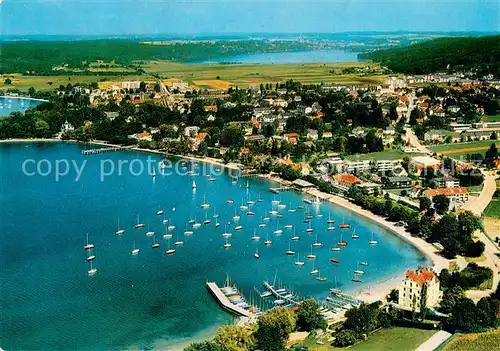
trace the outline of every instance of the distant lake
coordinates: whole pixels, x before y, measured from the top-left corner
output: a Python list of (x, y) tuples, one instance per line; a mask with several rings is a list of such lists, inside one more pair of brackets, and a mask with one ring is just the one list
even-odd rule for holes
[(295, 51), (266, 53), (254, 54), (236, 55), (228, 57), (218, 58), (211, 59), (196, 63), (214, 63), (227, 62), (250, 63), (256, 63), (269, 64), (274, 63), (278, 64), (291, 63), (317, 63), (340, 62), (356, 62), (363, 61), (358, 59), (358, 52), (354, 52), (339, 50), (312, 50), (310, 51)]
[(8, 116), (12, 112), (19, 111), (23, 112), (30, 107), (34, 107), (38, 105), (44, 101), (25, 98), (11, 97), (6, 97), (0, 96), (0, 117), (4, 116)]

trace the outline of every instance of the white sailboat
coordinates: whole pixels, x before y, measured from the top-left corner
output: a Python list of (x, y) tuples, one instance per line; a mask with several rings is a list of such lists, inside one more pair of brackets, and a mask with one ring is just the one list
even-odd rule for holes
[(296, 241), (299, 240), (299, 236), (296, 235), (296, 232), (294, 227), (294, 234), (292, 238), (291, 239), (292, 241)]
[(316, 258), (316, 256), (313, 252), (313, 245), (311, 245), (311, 251), (309, 255), (307, 257), (308, 259), (315, 260)]
[(357, 239), (361, 237), (357, 234), (356, 233), (354, 228), (352, 235), (351, 234), (352, 239)]
[(163, 238), (168, 239), (172, 238), (172, 234), (168, 232), (168, 228), (165, 228), (165, 235), (164, 233)]
[(88, 233), (87, 235), (86, 233), (86, 244), (84, 246), (84, 250), (89, 250), (94, 248), (95, 247), (94, 244), (89, 243)]
[(135, 239), (134, 241), (133, 248), (131, 252), (132, 255), (138, 255), (140, 250), (139, 248), (136, 248), (135, 243)]
[(291, 242), (289, 242), (289, 247), (287, 251), (284, 253), (287, 255), (295, 255), (295, 251), (291, 250)]
[(211, 223), (211, 221), (212, 220), (208, 219), (208, 216), (206, 212), (205, 215), (205, 219), (203, 223), (205, 225), (207, 225)]
[(277, 224), (276, 229), (274, 232), (274, 234), (279, 235), (280, 235), (284, 232), (280, 229), (279, 228), (279, 220), (277, 220)]
[(201, 205), (202, 208), (209, 208), (210, 206), (210, 204), (206, 203), (206, 195), (204, 195), (203, 199), (204, 199), (202, 204)]
[(323, 246), (321, 242), (318, 242), (318, 236), (316, 233), (316, 240), (312, 245), (315, 247), (321, 247)]
[(192, 189), (196, 189), (197, 187), (195, 180), (193, 180), (192, 183)]
[(189, 231), (188, 224), (186, 224), (186, 231), (185, 229), (184, 234), (188, 236), (193, 234), (193, 232), (194, 231), (190, 230)]
[(273, 241), (269, 240), (269, 237), (267, 233), (266, 236), (266, 241), (264, 241), (264, 245), (268, 246), (272, 244), (272, 242)]
[(227, 249), (232, 247), (231, 243), (228, 241), (228, 238), (226, 238), (226, 243), (224, 244), (224, 248)]
[(237, 221), (241, 218), (240, 217), (237, 213), (235, 208), (235, 215), (233, 216), (233, 220), (236, 221)]
[(260, 257), (260, 255), (258, 250), (257, 248), (255, 254), (254, 252), (254, 257), (257, 259), (261, 258)]
[(261, 239), (260, 236), (257, 235), (256, 230), (255, 228), (254, 230), (254, 235), (252, 236), (252, 240), (257, 241)]
[(303, 266), (304, 264), (304, 262), (302, 261), (300, 261), (300, 257), (298, 252), (297, 254), (297, 260), (295, 261), (295, 265), (299, 266)]
[(92, 261), (97, 257), (91, 253), (92, 250), (91, 249), (87, 251), (88, 253), (88, 257), (87, 255), (86, 261), (90, 262), (91, 261)]
[(163, 220), (162, 223), (164, 224), (168, 223), (168, 219), (166, 219), (165, 214), (164, 212), (163, 216)]
[(118, 218), (118, 221), (116, 235), (122, 235), (125, 231), (124, 229), (120, 229), (120, 223)]
[(357, 275), (361, 275), (364, 274), (364, 271), (360, 270), (359, 267), (359, 263), (358, 261), (356, 268), (353, 272), (353, 273)]
[(184, 245), (184, 243), (181, 239), (180, 241), (177, 233), (176, 239), (177, 237), (177, 241), (175, 242), (174, 243), (175, 246), (180, 246)]
[(155, 238), (155, 236), (153, 236), (153, 241), (152, 248), (159, 248), (160, 246), (160, 244), (158, 243), (156, 243)]
[(321, 281), (325, 281), (328, 279), (325, 277), (321, 277), (320, 271), (318, 269), (318, 277), (317, 275), (316, 280)]
[(141, 223), (140, 223), (139, 219), (139, 215), (137, 215), (137, 225), (136, 223), (135, 228), (139, 229), (140, 228), (144, 228), (145, 226), (145, 224)]
[(371, 240), (369, 241), (369, 245), (377, 245), (378, 243), (378, 241), (376, 240), (374, 240), (374, 234), (372, 231)]
[(166, 255), (173, 255), (176, 251), (176, 250), (170, 247), (170, 238), (168, 241), (168, 248), (165, 252)]
[(150, 231), (149, 228), (149, 224), (148, 226), (148, 231), (146, 232), (146, 236), (153, 236), (154, 235), (154, 231)]
[(315, 268), (315, 261), (313, 261), (313, 267), (310, 273), (312, 275), (314, 275), (318, 273), (319, 271), (319, 270)]
[(232, 233), (228, 232), (227, 231), (227, 225), (225, 225), (225, 232), (221, 235), (225, 238), (228, 238), (232, 236)]
[(218, 223), (218, 218), (217, 216), (215, 226), (217, 229), (220, 225), (219, 221)]
[(96, 274), (97, 273), (97, 269), (95, 268), (93, 268), (92, 263), (92, 261), (90, 261), (90, 269), (89, 269), (87, 274), (90, 276), (92, 276)]
[(313, 232), (312, 224), (313, 223), (309, 222), (309, 226), (306, 230), (306, 232), (311, 233), (309, 232)]

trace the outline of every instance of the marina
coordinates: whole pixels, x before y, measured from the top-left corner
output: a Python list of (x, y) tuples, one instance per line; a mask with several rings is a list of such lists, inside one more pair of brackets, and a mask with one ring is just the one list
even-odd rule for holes
[[(328, 296), (335, 275), (341, 277), (336, 285), (350, 295), (361, 289), (402, 271), (402, 266), (425, 264), (426, 259), (408, 244), (374, 224), (338, 206), (324, 202), (318, 205), (304, 203), (302, 194), (293, 190), (274, 194), (268, 180), (256, 177), (234, 181), (226, 174), (212, 175), (217, 181), (210, 181), (201, 171), (201, 164), (186, 163), (187, 171), (193, 170), (193, 176), (165, 176), (158, 172), (154, 180), (148, 173), (142, 176), (114, 175), (102, 183), (97, 176), (101, 159), (122, 160), (147, 159), (147, 154), (125, 150), (96, 155), (89, 158), (79, 183), (67, 178), (58, 183), (46, 177), (27, 178), (32, 194), (20, 194), (10, 191), (18, 180), (14, 168), (6, 170), (4, 179), (5, 197), (12, 204), (10, 210), (1, 209), (4, 220), (0, 225), (0, 235), (5, 249), (0, 261), (7, 269), (0, 272), (5, 306), (15, 306), (16, 296), (34, 296), (23, 304), (37, 306), (51, 300), (50, 310), (66, 317), (47, 326), (49, 332), (60, 340), (75, 340), (68, 348), (84, 343), (93, 348), (102, 348), (101, 332), (111, 336), (123, 348), (135, 344), (139, 338), (142, 346), (154, 347), (156, 339), (195, 334), (212, 326), (231, 323), (236, 313), (227, 313), (203, 286), (207, 282), (215, 282), (228, 274), (238, 280), (238, 292), (249, 292), (247, 304), (263, 311), (277, 306), (293, 306), (302, 295), (322, 301)], [(59, 143), (46, 144), (42, 150), (30, 143), (17, 143), (8, 145), (2, 155), (6, 161), (15, 164), (26, 157), (36, 159), (42, 156), (55, 162), (62, 153), (75, 160), (83, 160), (82, 145)], [(18, 337), (15, 320), (22, 310), (6, 308), (0, 322), (13, 348), (47, 348), (45, 329), (33, 335)], [(352, 224), (361, 239), (352, 240), (352, 229), (328, 231), (328, 220)], [(46, 315), (33, 307), (27, 328), (44, 322)], [(280, 298), (265, 289), (269, 296), (257, 295), (254, 289), (266, 280)], [(156, 331), (154, 336), (139, 336), (135, 330), (139, 314), (143, 328)], [(364, 272), (362, 283), (350, 281), (358, 263)], [(36, 256), (19, 257), (19, 242), (26, 243), (24, 250), (35, 250)], [(340, 262), (332, 265), (332, 244), (335, 248), (340, 240), (347, 244), (334, 253)], [(281, 280), (290, 283), (289, 288), (272, 282), (278, 266)], [(17, 278), (20, 271), (36, 283), (36, 289)], [(87, 322), (83, 323), (80, 310), (74, 310), (73, 305), (94, 307), (85, 310)], [(45, 203), (46, 210), (42, 213), (35, 208), (34, 197)], [(54, 189), (67, 195), (52, 204)], [(26, 228), (22, 233), (12, 234), (11, 225)], [(223, 233), (231, 233), (230, 248), (224, 248), (226, 241)], [(186, 325), (185, 320), (194, 314), (203, 316)], [(58, 242), (57, 253), (49, 249), (48, 242)], [(82, 246), (93, 244), (92, 254), (87, 254)], [(378, 245), (369, 245), (372, 231)], [(206, 225), (202, 225), (203, 220), (217, 218)], [(118, 334), (115, 321), (119, 319), (121, 327)], [(242, 202), (249, 207), (246, 211), (239, 208)], [(86, 336), (92, 332), (96, 337), (89, 341)], [(66, 201), (75, 197), (81, 200), (77, 203)], [(316, 236), (323, 245), (315, 247)], [(296, 255), (285, 255), (286, 250), (294, 251)], [(317, 275), (309, 274), (314, 269), (321, 272)], [(22, 218), (11, 213), (26, 213)], [(303, 222), (305, 216), (311, 216), (308, 223)], [(305, 258), (309, 254), (314, 255), (314, 260)], [(314, 228), (314, 233), (306, 232), (309, 227)], [(110, 299), (115, 307), (109, 311)], [(86, 260), (88, 255), (96, 257), (90, 261)], [(256, 214), (247, 217), (248, 210)], [(96, 269), (95, 274), (89, 274), (90, 269)], [(195, 283), (186, 284), (187, 278)], [(55, 233), (53, 227), (62, 228)], [(318, 276), (328, 281), (316, 280)], [(197, 186), (193, 192), (193, 180)]]

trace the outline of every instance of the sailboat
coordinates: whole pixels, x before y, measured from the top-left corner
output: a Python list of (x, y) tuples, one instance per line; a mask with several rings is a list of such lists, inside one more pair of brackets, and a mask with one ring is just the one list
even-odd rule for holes
[(252, 240), (257, 241), (261, 239), (260, 236), (257, 235), (256, 230), (255, 228), (254, 230), (254, 235), (252, 236)]
[(332, 288), (329, 290), (331, 294), (336, 295), (341, 294), (342, 292), (342, 290), (338, 287), (337, 278), (335, 275), (334, 279), (335, 283), (334, 284), (334, 288)]
[(192, 235), (193, 233), (193, 231), (188, 229), (188, 224), (186, 224), (186, 230), (184, 232), (185, 235)]
[(201, 223), (197, 222), (196, 223), (196, 218), (195, 216), (195, 220), (193, 224), (193, 229), (197, 229), (201, 227)]
[(339, 243), (338, 241), (338, 245), (341, 247), (343, 247), (347, 246), (347, 242), (342, 239), (342, 234), (341, 232)]
[(220, 223), (218, 221), (218, 217), (216, 217), (216, 221), (215, 226), (217, 229), (220, 225)]
[(284, 253), (287, 255), (295, 255), (295, 251), (292, 251), (291, 248), (291, 242), (289, 242), (289, 247), (287, 251)]
[(137, 215), (137, 225), (136, 223), (135, 228), (139, 229), (140, 228), (144, 228), (145, 226), (145, 224), (141, 223), (140, 223), (139, 219), (139, 215)]
[(146, 232), (146, 236), (153, 236), (154, 235), (154, 231), (150, 231), (149, 228), (149, 224), (148, 226), (148, 231)]
[(88, 257), (87, 255), (86, 261), (92, 261), (97, 257), (91, 253), (91, 249), (87, 251), (88, 253)]
[(266, 227), (266, 223), (264, 221), (262, 216), (261, 219), (261, 224), (260, 222), (259, 227), (262, 227), (260, 228), (265, 227)]
[(227, 226), (225, 226), (225, 231), (222, 235), (224, 238), (228, 238), (232, 236), (232, 233), (228, 232), (227, 231)]
[(296, 209), (294, 208), (292, 208), (292, 204), (290, 201), (288, 208), (288, 212), (292, 213), (296, 212)]
[(164, 210), (160, 208), (157, 212), (157, 215), (161, 215), (164, 214)]
[(224, 244), (224, 248), (227, 249), (232, 247), (232, 245), (228, 240), (228, 238), (226, 238), (226, 243)]
[(165, 214), (164, 212), (163, 219), (162, 223), (164, 224), (168, 223), (168, 219), (166, 219)]
[(355, 233), (355, 230), (354, 230), (351, 236), (352, 238), (353, 239), (357, 239), (361, 237)]
[(236, 221), (237, 221), (241, 218), (240, 217), (237, 213), (235, 208), (235, 215), (233, 216), (233, 220)]
[(346, 217), (344, 216), (343, 216), (342, 224), (339, 225), (339, 228), (342, 229), (346, 229), (350, 228), (350, 224), (345, 223), (344, 219)]
[(297, 260), (295, 261), (295, 265), (299, 266), (303, 266), (304, 264), (304, 262), (302, 261), (300, 261), (300, 257), (298, 252), (297, 254)]
[(362, 281), (363, 280), (359, 279), (357, 275), (355, 273), (353, 277), (351, 280), (351, 281), (361, 283)]
[(275, 234), (279, 235), (283, 233), (284, 232), (280, 229), (279, 228), (279, 220), (277, 220), (277, 227), (275, 231), (274, 230), (274, 234)]
[(292, 229), (293, 227), (293, 225), (289, 224), (288, 224), (283, 227), (286, 229)]
[(209, 208), (210, 206), (210, 204), (206, 203), (206, 195), (204, 195), (203, 199), (204, 199), (202, 204), (201, 205), (202, 208)]
[(151, 247), (154, 248), (159, 248), (160, 246), (160, 244), (158, 243), (156, 243), (155, 238), (155, 236), (153, 236), (153, 243)]
[(195, 180), (193, 180), (192, 183), (192, 189), (196, 189), (197, 187)]
[(258, 198), (257, 198), (256, 202), (263, 202), (264, 201), (261, 197), (260, 191), (258, 194)]
[(177, 241), (175, 242), (174, 243), (175, 246), (180, 246), (184, 245), (184, 242), (180, 240), (179, 239), (178, 233), (176, 236)]
[(247, 190), (249, 187), (249, 183), (247, 179), (246, 186)]
[(176, 226), (172, 224), (167, 227), (167, 228), (169, 231), (173, 231), (176, 227)]
[(312, 275), (314, 275), (318, 273), (319, 271), (319, 270), (315, 268), (315, 261), (313, 261), (313, 268), (310, 273)]
[(334, 257), (335, 258), (331, 258), (330, 261), (333, 263), (340, 263), (340, 260), (338, 258)]
[(90, 261), (90, 269), (89, 269), (87, 274), (90, 276), (92, 276), (96, 274), (97, 273), (97, 269), (95, 268), (93, 268), (92, 263), (92, 261)]
[(364, 271), (360, 270), (359, 267), (359, 263), (358, 261), (356, 269), (353, 271), (355, 274), (360, 275), (364, 274)]
[(321, 277), (320, 272), (319, 270), (318, 273), (318, 277), (317, 275), (316, 280), (321, 281), (325, 281), (328, 279), (325, 277)]
[(168, 249), (164, 252), (168, 255), (172, 255), (174, 254), (176, 250), (170, 247), (170, 238), (168, 241)]
[(244, 204), (244, 200), (242, 198), (242, 204), (238, 207), (242, 210), (247, 210), (248, 208), (248, 206)]
[(206, 218), (203, 223), (205, 225), (207, 225), (211, 223), (211, 221), (212, 220), (208, 219), (207, 214), (206, 212), (205, 215)]
[(260, 258), (260, 255), (258, 250), (258, 248), (254, 254), (254, 256), (257, 260), (258, 259)]
[(168, 232), (168, 230), (169, 229), (165, 228), (165, 235), (164, 233), (163, 238), (168, 239), (172, 238), (172, 234)]
[(378, 243), (378, 241), (376, 240), (374, 240), (374, 234), (372, 231), (371, 240), (369, 242), (370, 245), (377, 245)]
[(316, 233), (316, 240), (312, 245), (315, 247), (321, 247), (323, 246), (321, 242), (318, 242), (318, 236)]
[(269, 240), (268, 234), (266, 234), (266, 241), (264, 241), (264, 245), (268, 246), (272, 244), (272, 242), (273, 241)]
[(330, 211), (329, 216), (327, 222), (329, 224), (335, 223), (335, 220), (331, 219), (331, 213)]
[(309, 228), (306, 229), (306, 232), (311, 233), (309, 232), (313, 232), (312, 224), (313, 223), (309, 222)]
[(275, 193), (274, 198), (271, 202), (273, 204), (279, 204), (280, 201), (276, 199), (276, 195)]
[(116, 235), (122, 235), (125, 231), (124, 229), (120, 229), (120, 227), (119, 218), (118, 221)]
[(299, 236), (296, 235), (296, 232), (294, 227), (294, 235), (291, 239), (292, 241), (296, 241), (299, 240)]
[(84, 245), (84, 250), (90, 250), (94, 248), (95, 247), (94, 244), (91, 244), (89, 243), (88, 234), (86, 236), (86, 245)]
[(311, 245), (311, 252), (307, 257), (308, 259), (312, 259), (312, 260), (316, 259), (316, 255), (314, 254), (313, 253), (313, 245)]
[(238, 231), (243, 229), (243, 226), (241, 225), (237, 225), (237, 227), (236, 225), (234, 229)]
[(334, 251), (341, 251), (341, 248), (339, 246), (335, 246), (335, 243), (331, 250)]
[(369, 265), (368, 262), (360, 261), (359, 264), (363, 266), (368, 266)]
[(139, 248), (136, 248), (135, 243), (135, 239), (134, 241), (133, 248), (131, 252), (132, 255), (138, 255), (140, 250)]

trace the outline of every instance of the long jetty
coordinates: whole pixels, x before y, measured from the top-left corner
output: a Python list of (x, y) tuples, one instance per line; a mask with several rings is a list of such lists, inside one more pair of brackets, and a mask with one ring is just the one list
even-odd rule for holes
[(250, 317), (252, 313), (240, 307), (233, 304), (220, 289), (215, 282), (206, 282), (207, 287), (208, 289), (223, 308), (235, 314), (246, 317)]
[(104, 148), (100, 148), (92, 149), (82, 150), (82, 154), (85, 155), (89, 155), (105, 153), (118, 151), (122, 149), (122, 147), (106, 147)]
[(288, 298), (286, 298), (278, 293), (274, 288), (272, 285), (271, 285), (266, 281), (264, 281), (264, 287), (269, 291), (278, 299), (284, 300), (290, 303), (294, 304), (298, 304), (298, 301), (293, 300)]

